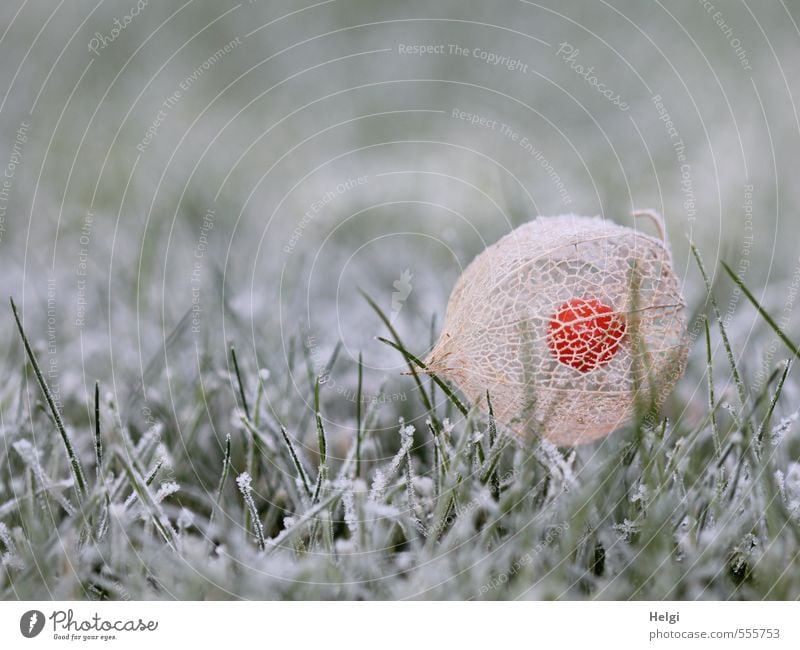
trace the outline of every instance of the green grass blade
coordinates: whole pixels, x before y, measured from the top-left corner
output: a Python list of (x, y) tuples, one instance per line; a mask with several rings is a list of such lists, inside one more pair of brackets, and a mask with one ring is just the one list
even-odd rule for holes
[[(428, 373), (432, 380), (438, 385), (453, 404), (461, 413), (465, 418), (468, 414), (468, 410), (461, 402), (449, 386), (443, 380), (433, 373)], [(409, 352), (401, 345), (388, 340), (382, 337), (377, 337), (377, 340), (392, 347), (404, 356), (411, 367), (411, 363), (415, 364), (421, 369), (427, 372), (427, 366), (418, 358)]]
[(789, 349), (792, 353), (794, 357), (800, 357), (800, 350), (788, 337), (777, 324), (774, 320), (764, 309), (742, 281), (723, 260), (721, 265), (734, 282), (741, 290), (778, 337)]
[(87, 491), (87, 487), (82, 466), (67, 432), (59, 410), (56, 405), (52, 394), (39, 366), (32, 348), (21, 323), (14, 300), (10, 297), (10, 302), (14, 317), (28, 357), (34, 370), (35, 375), (60, 434), (67, 453), (75, 483), (78, 502), (81, 502)]
[[(261, 551), (265, 550), (266, 544), (264, 531), (253, 496), (251, 483), (252, 479), (248, 473), (244, 472), (236, 478), (237, 485), (244, 500), (249, 517), (252, 522), (258, 544)], [(249, 530), (245, 534), (250, 535)]]
[(243, 409), (248, 420), (251, 420), (250, 412), (242, 379), (236, 353), (234, 346), (230, 346), (230, 352), (231, 358), (238, 384), (238, 387)]
[(222, 470), (216, 494), (216, 497), (209, 517), (208, 528), (208, 536), (210, 539), (217, 510), (220, 508), (222, 496), (225, 484), (227, 480), (229, 473), (231, 461), (231, 436), (229, 432), (226, 436), (226, 442)]
[(357, 423), (356, 438), (356, 451), (355, 476), (360, 479), (361, 473), (361, 457), (362, 435), (362, 401), (363, 379), (363, 368), (362, 353), (359, 351), (358, 364), (358, 373), (356, 403), (356, 419)]
[[(433, 407), (427, 394), (424, 390), (423, 386), (412, 360), (412, 356), (406, 350), (396, 330), (384, 313), (371, 297), (363, 291), (359, 290), (361, 294), (370, 306), (376, 313), (387, 328), (391, 334), (395, 342), (394, 347), (399, 350), (406, 360), (407, 365), (417, 385), (423, 405), (430, 414), (436, 428), (439, 428), (438, 422), (433, 414)], [(379, 340), (388, 341), (379, 338)]]
[(487, 389), (486, 394), (487, 404), (489, 415), (489, 424), (488, 428), (489, 438), (489, 465), (488, 472), (484, 473), (483, 480), (489, 482), (491, 494), (496, 501), (499, 497), (500, 492), (499, 477), (497, 471), (497, 467), (502, 452), (502, 448), (496, 449), (497, 433), (497, 427), (489, 391)]
[(707, 375), (708, 399), (712, 431), (712, 435), (716, 457), (719, 458), (721, 453), (721, 446), (716, 413), (714, 381), (713, 378), (713, 368), (711, 342), (709, 323), (707, 317), (704, 317), (704, 324), (706, 347)]
[(149, 512), (152, 521), (155, 526), (167, 544), (174, 550), (176, 550), (175, 532), (170, 523), (160, 504), (156, 503), (145, 480), (128, 459), (125, 454), (118, 451), (116, 454), (117, 460), (121, 463), (136, 496)]
[(312, 500), (312, 503), (317, 503), (322, 486), (327, 477), (327, 442), (321, 416), (320, 408), (319, 385), (320, 387), (319, 377), (315, 384), (314, 399), (315, 415), (318, 438), (319, 453), (320, 457), (318, 476)]
[(791, 360), (788, 360), (785, 364), (785, 366), (777, 385), (775, 392), (771, 400), (766, 413), (759, 426), (756, 438), (759, 448), (762, 443), (763, 437), (767, 427), (771, 419), (778, 401), (782, 393), (785, 382), (789, 374), (792, 364)]
[(99, 382), (95, 381), (95, 407), (94, 411), (95, 421), (94, 441), (96, 462), (96, 485), (102, 484), (102, 473), (103, 451), (101, 434), (100, 411)]
[(281, 433), (288, 449), (298, 475), (303, 485), (306, 495), (310, 498), (313, 496), (309, 485), (309, 481), (295, 448), (285, 428), (281, 425)]
[[(691, 247), (692, 252), (705, 284), (707, 291), (707, 296), (711, 303), (715, 318), (717, 321), (725, 350), (737, 390), (740, 402), (741, 413), (743, 416), (747, 405), (747, 392), (738, 369), (728, 335), (717, 303), (713, 293), (711, 284), (701, 257), (699, 251), (692, 242)], [(749, 420), (749, 418), (745, 418), (742, 427), (748, 435), (752, 432), (752, 425)]]

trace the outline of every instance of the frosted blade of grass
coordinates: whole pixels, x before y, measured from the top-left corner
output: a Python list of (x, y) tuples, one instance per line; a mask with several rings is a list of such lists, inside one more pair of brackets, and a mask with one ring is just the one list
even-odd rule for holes
[(154, 502), (159, 504), (168, 497), (180, 491), (180, 485), (173, 481), (162, 483), (162, 484), (154, 497)]
[(504, 446), (496, 445), (497, 437), (497, 430), (496, 421), (489, 392), (487, 389), (486, 393), (487, 405), (489, 416), (488, 428), (489, 436), (489, 462), (488, 467), (489, 473), (484, 475), (489, 482), (492, 496), (496, 501), (499, 497), (500, 491), (499, 478), (497, 472), (497, 465), (503, 450)]
[[(261, 411), (263, 400), (266, 395), (266, 384), (269, 380), (271, 376), (270, 370), (266, 368), (261, 368), (258, 372), (258, 385), (255, 405), (254, 422), (256, 426), (260, 426)], [(270, 406), (270, 411), (273, 417), (277, 417), (274, 409)]]
[(57, 427), (63, 441), (72, 470), (78, 500), (79, 504), (85, 495), (87, 488), (82, 467), (71, 440), (67, 432), (60, 413), (56, 405), (51, 392), (45, 380), (28, 339), (24, 331), (14, 300), (9, 298), (15, 320), (27, 355), (32, 366), (38, 382)]
[[(434, 312), (431, 317), (431, 322), (429, 330), (429, 349), (433, 349), (437, 341), (436, 330), (436, 313)], [(436, 404), (436, 396), (435, 389), (437, 384), (434, 381), (431, 385), (430, 398), (432, 404), (435, 410)]]
[(444, 472), (442, 468), (440, 447), (438, 437), (429, 419), (426, 421), (426, 425), (432, 437), (433, 459), (433, 470), (435, 478), (434, 484), (435, 490), (435, 495), (438, 500), (440, 493), (443, 480), (443, 476)]
[(300, 460), (295, 448), (285, 428), (281, 425), (281, 433), (288, 449), (299, 478), (304, 488), (304, 490), (308, 498), (312, 498), (312, 493), (309, 484), (309, 480)]
[(449, 473), (449, 455), (446, 446), (446, 442), (444, 438), (433, 426), (433, 422), (429, 419), (425, 421), (432, 436), (435, 448), (437, 452), (443, 473), (445, 474)]
[(494, 446), (495, 441), (497, 437), (497, 427), (490, 395), (489, 391), (487, 389), (486, 393), (487, 405), (489, 417), (488, 428), (490, 449)]
[(256, 536), (260, 550), (265, 550), (266, 546), (263, 527), (259, 518), (258, 513), (252, 493), (252, 479), (250, 475), (245, 472), (237, 477), (236, 481), (244, 500), (254, 526)]
[[(342, 481), (348, 478), (354, 478), (354, 472), (356, 453), (355, 445), (350, 445), (346, 456), (340, 465), (337, 473), (336, 480), (338, 482)], [(369, 417), (365, 422), (365, 426), (370, 422)]]
[(315, 387), (314, 399), (316, 426), (317, 431), (321, 465), (326, 465), (327, 457), (327, 442), (321, 416), (320, 405), (320, 382), (318, 378)]
[[(133, 448), (132, 452), (126, 451), (129, 458), (133, 459), (133, 467), (143, 476), (143, 471), (138, 465), (136, 458), (146, 458), (154, 448), (157, 443), (157, 438), (151, 435), (145, 434)], [(126, 485), (126, 478), (124, 474), (119, 474), (108, 492), (112, 501), (118, 499)], [(130, 438), (126, 437), (125, 444), (131, 444)], [(92, 506), (92, 500), (88, 504)]]
[(498, 465), (507, 444), (507, 440), (499, 439), (495, 447), (491, 449), (484, 469), (481, 475), (481, 481), (484, 485), (488, 483), (495, 499), (499, 496), (499, 478), (497, 472)]
[(486, 460), (486, 456), (480, 438), (483, 434), (477, 433), (472, 443), (472, 449), (475, 456), (475, 461), (479, 466), (484, 464)]
[(20, 439), (13, 443), (13, 448), (24, 462), (30, 469), (44, 492), (48, 494), (61, 505), (65, 512), (72, 517), (76, 512), (74, 506), (61, 494), (57, 482), (52, 480), (45, 472), (40, 463), (39, 454), (34, 446), (26, 439)]
[(329, 495), (300, 516), (293, 519), (293, 523), (276, 536), (268, 541), (267, 545), (271, 552), (283, 547), (310, 522), (316, 522), (319, 514), (329, 508), (333, 508), (341, 497), (341, 492), (335, 491)]
[(388, 466), (385, 471), (380, 469), (376, 471), (369, 496), (369, 500), (376, 503), (380, 502), (383, 498), (389, 480), (393, 478), (398, 471), (402, 462), (409, 454), (413, 441), (413, 435), (416, 429), (411, 425), (406, 426), (402, 418), (400, 420), (400, 428), (401, 444), (399, 449)]
[(358, 364), (358, 370), (356, 404), (356, 419), (357, 423), (356, 434), (356, 453), (355, 476), (360, 478), (361, 470), (361, 457), (362, 435), (362, 396), (363, 370), (362, 353), (359, 351)]
[(336, 344), (320, 376), (326, 380), (330, 375), (341, 351), (342, 347), (342, 342), (340, 339)]
[[(291, 336), (289, 340), (289, 347), (287, 356), (286, 371), (286, 379), (284, 383), (283, 394), (289, 396), (292, 379), (292, 372), (295, 366), (296, 342), (296, 336)], [(277, 384), (277, 377), (276, 382)]]
[(332, 555), (334, 551), (334, 538), (333, 521), (330, 510), (325, 510), (320, 513), (320, 517), (322, 528), (322, 536), (325, 548), (329, 555)]
[(774, 412), (774, 410), (783, 390), (785, 382), (792, 366), (791, 360), (786, 361), (784, 369), (778, 382), (777, 386), (766, 413), (760, 424), (756, 437), (757, 443), (760, 448), (765, 431), (768, 426)]
[[(452, 525), (458, 513), (458, 505), (457, 492), (460, 489), (464, 479), (457, 471), (445, 477), (449, 479), (442, 491), (432, 518), (433, 522), (428, 529), (428, 536), (426, 541), (426, 545), (429, 550), (433, 549), (436, 543), (447, 531)], [(447, 494), (447, 498), (440, 498)]]
[(138, 498), (148, 512), (155, 527), (172, 550), (176, 550), (176, 534), (160, 504), (156, 502), (145, 480), (123, 453), (117, 451), (116, 456), (123, 468)]
[(273, 453), (277, 452), (276, 444), (272, 438), (259, 428), (242, 413), (240, 420), (242, 424), (253, 440), (262, 445), (267, 450)]
[(235, 375), (237, 379), (238, 387), (243, 410), (247, 418), (251, 419), (250, 413), (245, 390), (240, 370), (236, 353), (234, 346), (230, 346), (230, 353)]
[[(711, 284), (698, 249), (693, 243), (690, 243), (691, 249), (705, 284), (707, 291), (707, 296), (711, 303), (713, 311), (719, 327), (722, 339), (739, 397), (742, 415), (747, 405), (747, 392), (738, 369), (735, 358), (719, 308), (713, 293)], [(752, 426), (747, 417), (742, 425), (746, 433), (752, 433)]]
[[(255, 470), (255, 461), (256, 449), (255, 436), (251, 427), (247, 427), (247, 432), (245, 444), (245, 471), (249, 476), (254, 477), (256, 473)], [(251, 532), (251, 524), (249, 511), (246, 511), (245, 516), (245, 529), (248, 534)], [(249, 418), (244, 416), (244, 420), (249, 422)]]
[(800, 357), (800, 350), (787, 336), (768, 313), (764, 309), (742, 281), (724, 261), (721, 261), (721, 265), (733, 281), (741, 290), (778, 337), (789, 349), (792, 353), (794, 357)]
[(353, 486), (349, 481), (340, 480), (337, 486), (340, 490), (342, 500), (344, 521), (350, 533), (351, 538), (356, 544), (360, 544), (361, 539), (360, 522), (359, 518), (356, 513), (355, 504), (355, 498)]
[(704, 317), (704, 324), (706, 347), (707, 375), (708, 399), (712, 432), (712, 436), (716, 457), (719, 458), (721, 451), (721, 445), (716, 414), (715, 395), (713, 375), (713, 368), (711, 342), (709, 323), (707, 317)]
[[(424, 390), (423, 386), (415, 367), (410, 354), (406, 350), (395, 328), (377, 304), (373, 301), (371, 297), (362, 290), (358, 289), (370, 306), (376, 313), (387, 328), (391, 334), (395, 342), (395, 346), (405, 358), (408, 367), (418, 388), (422, 402), (426, 409), (431, 415), (434, 421), (434, 425), (438, 430), (438, 423), (433, 414), (433, 407), (427, 394)], [(378, 339), (387, 342), (387, 339)]]
[(95, 407), (94, 411), (95, 421), (94, 441), (96, 465), (96, 485), (102, 484), (102, 473), (103, 451), (101, 435), (99, 387), (99, 382), (95, 381)]
[(226, 482), (229, 474), (231, 457), (231, 433), (226, 434), (226, 441), (222, 468), (215, 499), (209, 518), (208, 527), (208, 536), (211, 537), (211, 532), (213, 529), (213, 525), (217, 510), (221, 507), (221, 501), (224, 488)]
[[(276, 444), (271, 437), (267, 435), (254, 425), (255, 424), (242, 413), (240, 419), (245, 429), (246, 436), (245, 440), (246, 446), (246, 472), (250, 475), (252, 480), (255, 480), (255, 471), (257, 467), (255, 460), (257, 451), (261, 453), (259, 445), (274, 455), (277, 451)], [(245, 524), (246, 531), (250, 532), (250, 515), (246, 511)]]
[(320, 411), (320, 405), (319, 390), (320, 382), (318, 377), (315, 384), (314, 396), (315, 414), (320, 460), (317, 481), (312, 499), (312, 503), (317, 503), (323, 485), (327, 477), (327, 443)]
[[(153, 467), (144, 477), (144, 485), (149, 487), (153, 482), (164, 462), (164, 458), (159, 458)], [(124, 505), (127, 510), (137, 499), (137, 494), (135, 490), (126, 500)]]
[(301, 349), (306, 368), (307, 382), (308, 380), (309, 387), (312, 393), (315, 381), (314, 361), (311, 359), (310, 348), (312, 346), (311, 337), (303, 344), (301, 344)]
[(428, 531), (419, 515), (420, 509), (414, 486), (414, 473), (410, 454), (408, 451), (406, 454), (405, 472), (406, 492), (410, 512), (416, 529), (422, 537), (427, 537)]
[(0, 518), (4, 517), (18, 509), (20, 505), (20, 497), (16, 497), (0, 504)]
[[(434, 383), (439, 386), (448, 398), (459, 411), (466, 417), (468, 413), (468, 409), (464, 406), (446, 382), (433, 373), (428, 373)], [(400, 344), (395, 343), (382, 337), (377, 337), (378, 340), (392, 347), (404, 356), (411, 367), (411, 362), (427, 373), (427, 367), (425, 363), (417, 357), (409, 352)], [(428, 410), (432, 411), (432, 407)]]
[(5, 524), (0, 520), (0, 540), (6, 548), (7, 552), (12, 556), (16, 555), (16, 547), (14, 543), (9, 530)]

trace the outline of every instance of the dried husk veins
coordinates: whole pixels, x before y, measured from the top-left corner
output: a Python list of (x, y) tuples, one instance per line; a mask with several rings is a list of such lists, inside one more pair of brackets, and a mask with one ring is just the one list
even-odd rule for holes
[[(490, 391), (496, 418), (522, 438), (537, 433), (557, 444), (567, 446), (587, 443), (606, 435), (630, 421), (638, 412), (661, 405), (686, 368), (687, 344), (684, 303), (666, 243), (637, 231), (599, 218), (567, 215), (555, 217), (541, 217), (516, 229), (478, 255), (459, 278), (451, 294), (441, 336), (426, 360), (428, 371), (453, 382), (469, 400), (485, 408), (485, 392)], [(548, 328), (559, 307), (575, 299), (599, 301), (624, 318), (627, 325), (624, 337), (611, 359), (587, 372), (560, 362), (548, 342)]]

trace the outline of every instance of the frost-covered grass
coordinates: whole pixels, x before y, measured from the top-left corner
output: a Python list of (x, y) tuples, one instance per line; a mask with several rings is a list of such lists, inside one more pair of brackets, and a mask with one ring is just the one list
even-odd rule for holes
[[(462, 0), (307, 0), (154, 2), (111, 43), (93, 55), (86, 46), (130, 11), (129, 0), (0, 3), (0, 88), (0, 174), (15, 172), (0, 188), (0, 599), (19, 598), (755, 598), (799, 598), (800, 431), (798, 370), (785, 365), (800, 340), (797, 155), (800, 145), (797, 3), (724, 3), (724, 27), (699, 2), (466, 2)], [(439, 333), (445, 305), (460, 271), (485, 247), (536, 215), (595, 214), (627, 226), (638, 207), (663, 213), (689, 315), (689, 367), (662, 411), (585, 448), (557, 450), (533, 438), (518, 444), (430, 378), (410, 375), (405, 353), (424, 359)], [(520, 61), (528, 70), (509, 69), (473, 55), (401, 55), (400, 45), (451, 44)], [(585, 66), (630, 106), (623, 112), (576, 67)], [(31, 349), (26, 351), (6, 296), (14, 297)], [(720, 264), (724, 259), (741, 276), (762, 314)], [(688, 242), (701, 252), (716, 307)], [(559, 53), (562, 41), (581, 51), (571, 62)], [(31, 355), (51, 390), (49, 399), (38, 382)], [(369, 295), (396, 331), (395, 336), (359, 289)]]
[[(72, 405), (64, 416), (45, 390), (29, 402), (19, 389), (23, 372), (31, 382), (43, 375), (30, 362), (6, 383), (3, 395), (5, 442), (0, 459), (1, 493), (12, 496), (0, 504), (3, 598), (126, 599), (130, 598), (381, 599), (413, 598), (796, 599), (800, 593), (800, 465), (791, 461), (797, 412), (787, 410), (781, 393), (791, 372), (789, 363), (778, 363), (763, 388), (754, 392), (740, 369), (730, 366), (739, 390), (718, 391), (707, 373), (705, 409), (687, 414), (676, 400), (666, 408), (674, 417), (648, 415), (602, 442), (577, 449), (560, 449), (537, 438), (518, 445), (489, 418), (467, 409), (453, 393), (418, 374), (405, 378), (422, 386), (411, 409), (425, 428), (399, 421), (391, 435), (376, 435), (378, 412), (396, 408), (391, 404), (365, 406), (356, 413), (358, 424), (338, 455), (331, 449), (320, 402), (321, 378), (309, 373), (305, 394), (316, 414), (312, 422), (280, 417), (277, 412), (305, 413), (308, 406), (276, 376), (256, 367), (232, 353), (207, 360), (193, 404), (179, 414), (183, 430), (157, 423), (137, 433), (122, 424), (117, 404), (101, 397), (87, 413)], [(710, 371), (715, 330), (723, 332), (710, 299), (694, 319), (695, 352), (707, 350)], [(227, 408), (235, 413), (228, 438), (185, 416), (206, 408)], [(303, 445), (297, 433), (302, 425), (316, 429), (316, 446)], [(396, 335), (389, 321), (374, 320), (376, 334)], [(336, 375), (336, 359), (329, 359), (321, 381)], [(153, 419), (170, 405), (152, 401)]]

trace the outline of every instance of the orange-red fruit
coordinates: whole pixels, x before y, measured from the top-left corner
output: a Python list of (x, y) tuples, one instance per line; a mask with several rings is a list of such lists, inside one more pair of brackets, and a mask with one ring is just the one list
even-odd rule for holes
[(554, 357), (561, 363), (583, 373), (587, 373), (609, 362), (618, 351), (626, 331), (626, 322), (624, 315), (617, 313), (609, 306), (594, 298), (588, 299), (576, 298), (564, 303), (551, 318), (548, 330), (548, 345)]

